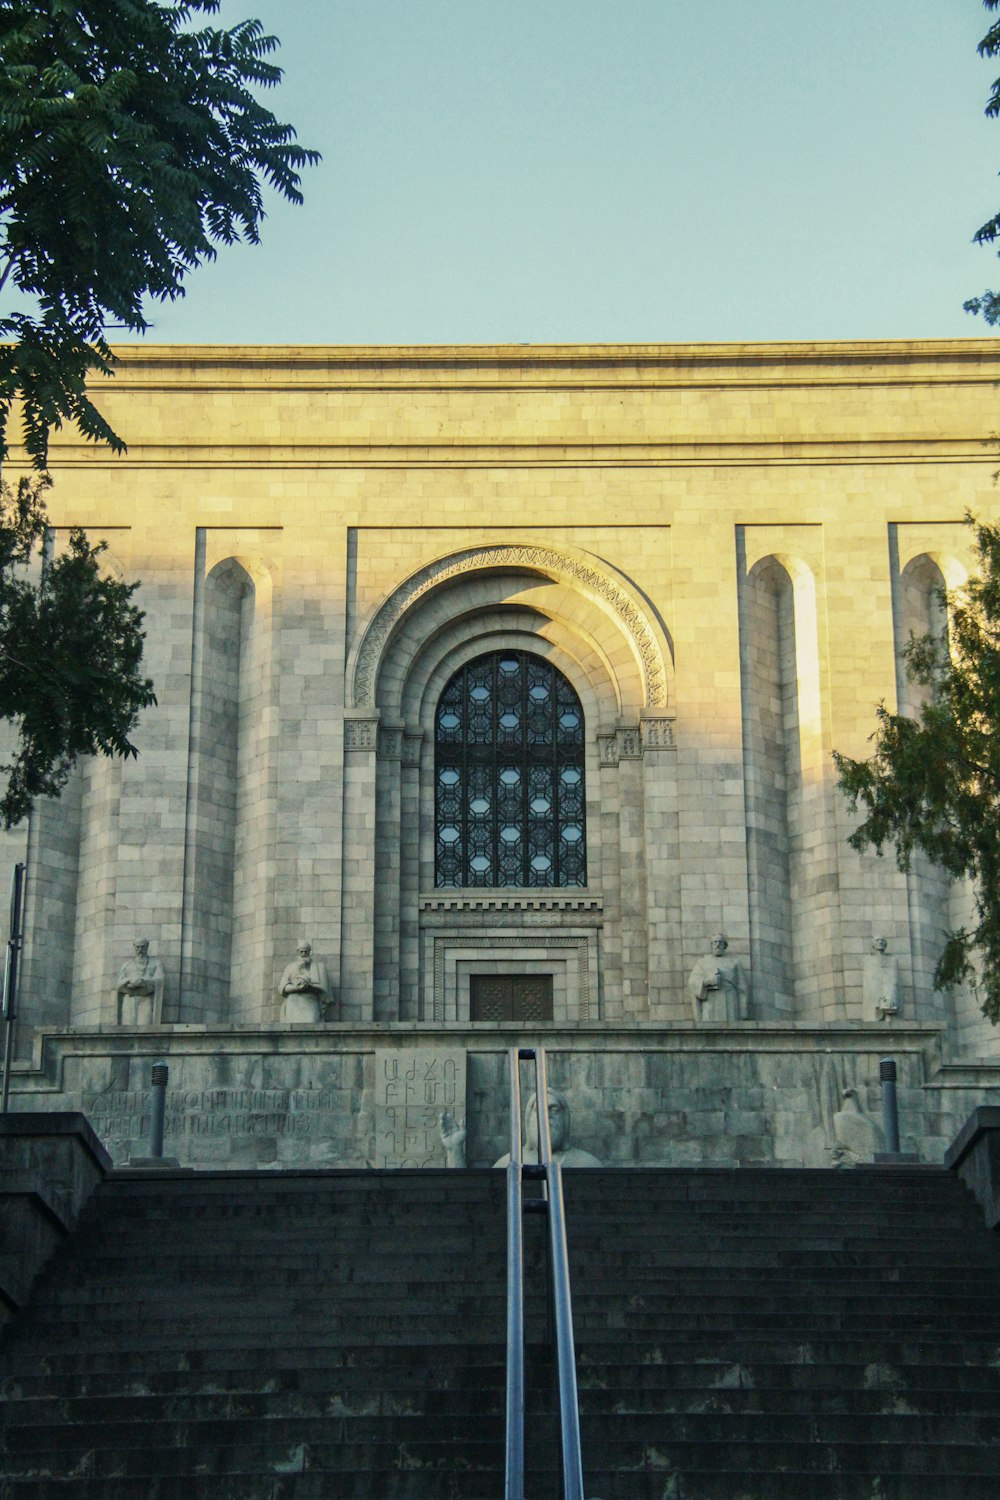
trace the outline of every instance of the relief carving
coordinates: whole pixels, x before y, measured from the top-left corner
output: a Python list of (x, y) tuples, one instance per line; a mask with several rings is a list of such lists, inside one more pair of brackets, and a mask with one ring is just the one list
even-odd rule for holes
[(643, 751), (670, 749), (675, 749), (674, 721), (670, 719), (656, 719), (644, 720), (641, 727), (642, 743)]
[(617, 736), (619, 759), (639, 759), (641, 755), (640, 733), (638, 728), (619, 729)]
[(377, 734), (377, 752), (379, 759), (390, 760), (401, 760), (403, 752), (404, 734), (402, 726), (392, 725), (380, 725)]
[(598, 734), (597, 739), (601, 767), (617, 767), (619, 763), (619, 747), (617, 734)]
[(421, 760), (421, 756), (424, 734), (422, 730), (414, 731), (407, 729), (403, 735), (401, 754), (401, 762), (404, 767), (419, 767)]
[(346, 719), (344, 725), (344, 746), (346, 751), (368, 751), (377, 749), (379, 722), (377, 718), (368, 719)]
[(642, 663), (647, 706), (666, 706), (667, 683), (662, 655), (649, 624), (628, 594), (601, 570), (549, 548), (521, 545), (483, 547), (448, 557), (430, 565), (402, 585), (381, 607), (371, 624), (360, 647), (354, 673), (353, 700), (358, 706), (373, 702), (375, 671), (387, 638), (406, 610), (420, 597), (442, 581), (468, 573), (499, 567), (525, 567), (579, 582), (611, 606), (637, 646)]

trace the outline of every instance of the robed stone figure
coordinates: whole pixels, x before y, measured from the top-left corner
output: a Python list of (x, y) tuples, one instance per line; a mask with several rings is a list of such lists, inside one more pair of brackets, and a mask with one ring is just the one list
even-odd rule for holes
[(164, 978), (163, 970), (158, 960), (150, 957), (148, 938), (135, 940), (133, 956), (123, 964), (119, 973), (116, 992), (118, 1025), (140, 1027), (161, 1024)]
[(297, 946), (297, 957), (284, 970), (279, 985), (282, 1001), (280, 1021), (305, 1023), (316, 1022), (327, 1019), (327, 1010), (332, 998), (325, 964), (313, 956), (311, 943), (302, 939)]
[(689, 977), (688, 986), (692, 999), (694, 1020), (698, 1024), (725, 1024), (750, 1019), (750, 989), (747, 977), (738, 959), (726, 957), (728, 941), (724, 933), (713, 934), (710, 945), (711, 952), (696, 962)]

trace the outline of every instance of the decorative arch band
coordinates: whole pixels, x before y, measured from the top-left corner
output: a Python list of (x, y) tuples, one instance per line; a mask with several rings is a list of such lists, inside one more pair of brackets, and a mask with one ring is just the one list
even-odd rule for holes
[(647, 618), (627, 589), (605, 571), (585, 561), (545, 547), (526, 545), (499, 545), (462, 551), (431, 563), (403, 583), (379, 608), (364, 634), (356, 655), (352, 683), (352, 707), (373, 706), (376, 676), (386, 642), (405, 613), (422, 597), (445, 581), (470, 573), (500, 569), (523, 568), (588, 590), (615, 614), (636, 647), (642, 670), (647, 708), (667, 706), (667, 676), (662, 649)]

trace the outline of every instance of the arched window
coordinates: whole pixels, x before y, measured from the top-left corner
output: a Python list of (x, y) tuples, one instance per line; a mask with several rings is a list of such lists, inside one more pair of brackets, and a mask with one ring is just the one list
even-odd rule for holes
[(439, 699), (435, 722), (435, 882), (438, 887), (583, 886), (586, 882), (584, 798), (584, 723), (581, 703), (569, 681), (546, 660), (523, 651), (497, 651), (472, 660), (453, 675)]

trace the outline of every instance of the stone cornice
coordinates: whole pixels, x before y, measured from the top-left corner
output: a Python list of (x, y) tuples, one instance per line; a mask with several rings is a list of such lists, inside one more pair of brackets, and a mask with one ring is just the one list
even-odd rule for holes
[[(1000, 339), (932, 341), (759, 344), (429, 346), (424, 347), (122, 346), (115, 378), (92, 381), (93, 398), (130, 443), (125, 458), (88, 443), (71, 426), (52, 436), (52, 468), (112, 472), (135, 468), (298, 469), (508, 469), (770, 467), (777, 466), (959, 464), (997, 465), (994, 389), (1000, 384)], [(13, 449), (11, 467), (24, 463), (24, 453)]]
[[(755, 384), (883, 384), (997, 380), (1000, 376), (1000, 339), (689, 344), (340, 346), (121, 345), (114, 350), (120, 361), (115, 378), (117, 386), (229, 387), (233, 384), (271, 390), (306, 388), (356, 387), (380, 389), (435, 385), (450, 388), (472, 385), (590, 387), (597, 383), (686, 387)], [(99, 379), (93, 388), (108, 387)]]
[[(693, 440), (604, 444), (599, 442), (518, 442), (362, 445), (346, 442), (240, 445), (230, 443), (167, 445), (133, 442), (126, 459), (84, 441), (62, 436), (52, 444), (52, 468), (143, 468), (251, 470), (422, 469), (573, 469), (577, 468), (650, 469), (796, 467), (856, 465), (903, 466), (975, 462), (996, 471), (1000, 440), (974, 436), (941, 435), (863, 440), (822, 439), (802, 441), (784, 439), (750, 442), (736, 435), (731, 442)], [(25, 468), (23, 450), (12, 443), (10, 469)]]
[[(170, 1023), (140, 1031), (114, 1025), (34, 1032), (32, 1064), (17, 1064), (12, 1071), (11, 1094), (15, 1112), (21, 1099), (59, 1093), (64, 1090), (64, 1065), (69, 1058), (128, 1057), (152, 1060), (186, 1056), (264, 1057), (289, 1055), (322, 1056), (365, 1054), (386, 1046), (410, 1046), (423, 1040), (482, 1053), (505, 1053), (510, 1046), (531, 1042), (544, 1045), (552, 1052), (612, 1052), (717, 1053), (734, 1055), (786, 1053), (813, 1055), (863, 1052), (874, 1057), (919, 1053), (925, 1057), (926, 1081), (938, 1078), (942, 1028), (930, 1022), (888, 1026), (858, 1022), (823, 1025), (816, 1023), (784, 1024), (749, 1021), (735, 1025), (696, 1026), (683, 1022), (646, 1022), (626, 1024), (611, 1022), (553, 1023), (528, 1030), (501, 1023), (390, 1022), (365, 1024), (347, 1022), (233, 1027), (220, 1024)], [(1000, 1061), (994, 1067), (1000, 1085)]]

